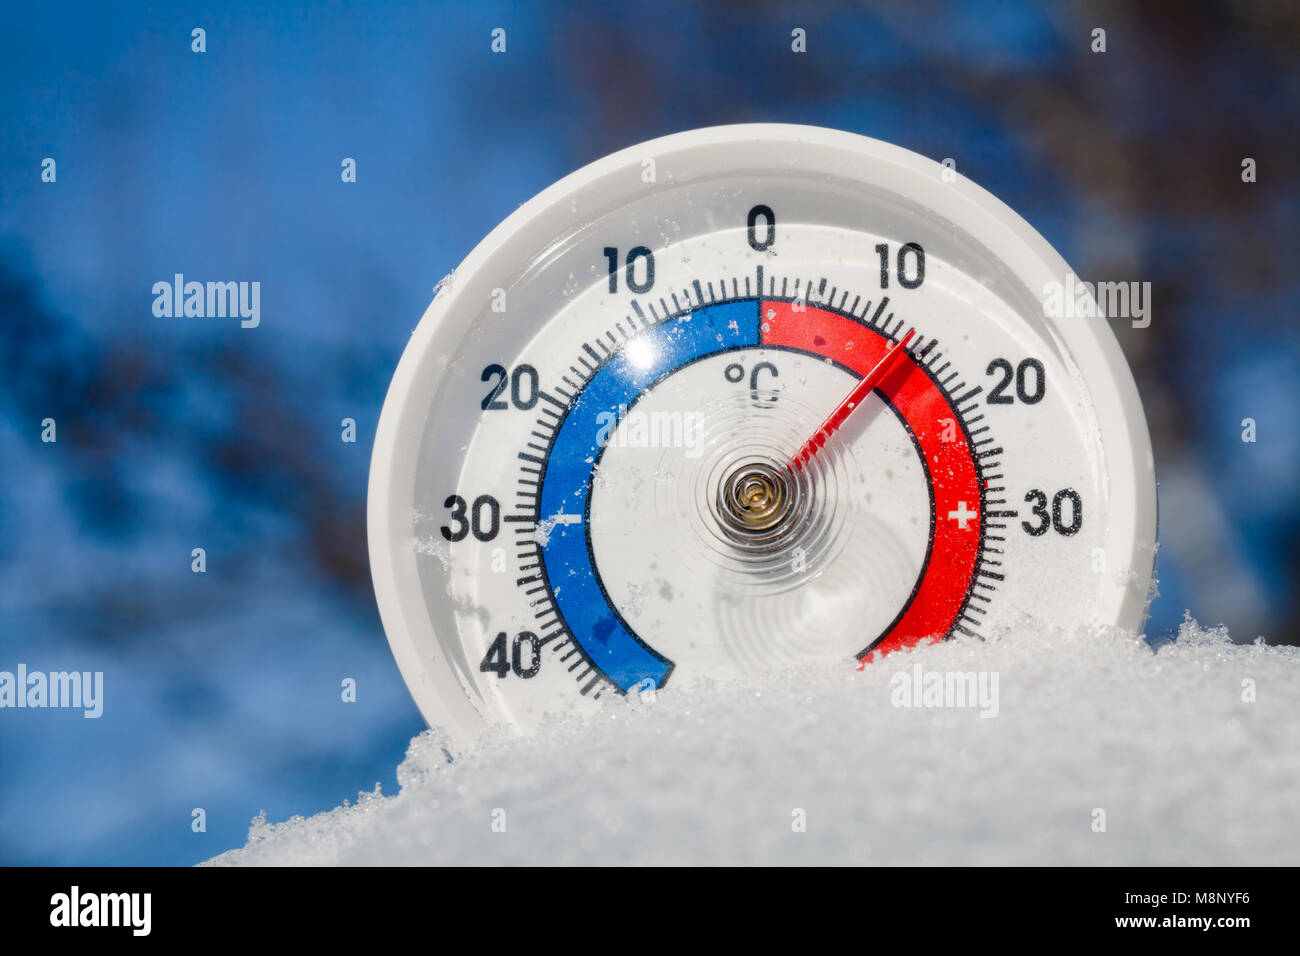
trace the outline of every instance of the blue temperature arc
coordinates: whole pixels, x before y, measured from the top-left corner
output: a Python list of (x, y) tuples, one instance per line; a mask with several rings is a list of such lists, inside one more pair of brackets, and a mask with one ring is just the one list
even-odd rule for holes
[(538, 536), (550, 591), (567, 630), (598, 669), (624, 692), (634, 687), (661, 687), (675, 665), (640, 640), (629, 628), (605, 594), (593, 561), (587, 525), (593, 472), (600, 455), (601, 423), (623, 406), (630, 406), (639, 394), (679, 368), (714, 353), (759, 345), (759, 301), (743, 300), (702, 308), (639, 333), (598, 369), (569, 408), (557, 432), (547, 460), (540, 497), (539, 522), (546, 532)]

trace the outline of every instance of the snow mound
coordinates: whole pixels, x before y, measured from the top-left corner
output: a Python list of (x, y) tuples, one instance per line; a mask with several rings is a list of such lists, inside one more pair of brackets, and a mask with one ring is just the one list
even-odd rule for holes
[[(532, 738), (496, 737), (450, 762), (436, 730), (416, 736), (398, 772), (400, 794), (363, 793), (356, 804), (278, 824), (255, 819), (246, 845), (208, 861), (219, 865), (827, 863), (946, 864), (1300, 864), (1300, 823), (1294, 811), (1300, 773), (1300, 648), (1233, 644), (1223, 629), (1205, 630), (1188, 620), (1175, 640), (1154, 652), (1142, 639), (1124, 635), (1017, 633), (981, 642), (959, 640), (893, 655), (863, 669), (819, 668), (719, 686), (666, 690), (653, 702), (613, 700), (594, 719), (561, 721)], [(984, 706), (901, 706), (916, 687), (924, 704), (935, 673), (957, 688), (966, 672), (982, 680)]]

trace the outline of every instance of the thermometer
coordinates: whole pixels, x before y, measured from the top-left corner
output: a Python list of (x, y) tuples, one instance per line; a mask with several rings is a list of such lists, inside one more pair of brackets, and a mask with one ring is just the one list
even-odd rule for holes
[(1141, 628), (1153, 571), (1156, 508), (1151, 446), (1139, 396), (1106, 318), (1051, 318), (1044, 302), (1074, 277), (1061, 257), (1014, 212), (948, 167), (873, 139), (814, 127), (747, 125), (694, 130), (631, 147), (577, 171), (525, 204), (486, 237), (440, 286), (397, 366), (376, 434), (367, 507), (371, 565), (381, 616), (401, 673), (427, 721), (462, 742), (497, 724), (525, 733), (558, 716), (599, 707), (608, 699), (769, 671), (796, 675), (799, 663), (837, 660), (858, 668), (930, 640), (992, 638), (1010, 629)]

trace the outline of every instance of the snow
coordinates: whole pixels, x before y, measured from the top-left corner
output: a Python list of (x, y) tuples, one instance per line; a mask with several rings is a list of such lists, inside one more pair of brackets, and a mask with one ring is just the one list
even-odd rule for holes
[[(654, 701), (613, 700), (591, 719), (568, 718), (527, 739), (496, 735), (451, 762), (435, 730), (416, 737), (397, 773), (401, 791), (391, 798), (376, 791), (326, 813), (276, 824), (254, 819), (246, 845), (209, 861), (216, 865), (713, 863), (1039, 864), (1300, 864), (1300, 825), (1293, 810), (1300, 779), (1300, 648), (1233, 644), (1223, 629), (1204, 629), (1188, 620), (1175, 640), (1154, 651), (1140, 638), (1121, 634), (1015, 633), (982, 642), (957, 640), (888, 657), (863, 669), (818, 667), (719, 686), (660, 692)], [(996, 717), (982, 717), (979, 707), (901, 707), (901, 689), (918, 665), (924, 673), (983, 672), (999, 695)]]

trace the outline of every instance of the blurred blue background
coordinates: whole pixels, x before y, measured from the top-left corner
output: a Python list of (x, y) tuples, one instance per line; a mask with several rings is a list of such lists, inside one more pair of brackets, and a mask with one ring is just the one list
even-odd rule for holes
[[(264, 809), (272, 820), (328, 809), (379, 781), (388, 793), (408, 740), (424, 727), (393, 664), (375, 608), (367, 567), (364, 504), (370, 443), (389, 378), (436, 282), (518, 204), (577, 167), (626, 145), (690, 127), (750, 121), (793, 121), (858, 131), (955, 164), (1029, 220), (1085, 278), (1153, 282), (1152, 326), (1117, 330), (1138, 378), (1153, 431), (1162, 496), (1160, 583), (1148, 639), (1165, 640), (1188, 609), (1204, 624), (1227, 624), (1235, 640), (1297, 641), (1300, 340), (1293, 314), (1300, 289), (1296, 126), (1300, 96), (1300, 4), (1180, 4), (1139, 9), (1108, 3), (661, 3), (469, 4), (5, 4), (0, 25), (0, 463), (0, 668), (104, 670), (105, 716), (88, 721), (77, 711), (0, 711), (0, 863), (193, 863), (243, 842), (250, 818)], [(260, 280), (262, 324), (154, 318), (152, 284), (179, 272), (197, 279)], [(207, 573), (191, 574), (191, 548), (207, 549)], [(358, 443), (340, 442), (342, 418), (357, 420)], [(357, 159), (357, 183), (340, 182), (342, 158)], [(1258, 183), (1241, 182), (1242, 158), (1257, 160)], [(357, 679), (358, 702), (341, 702), (342, 678)], [(507, 53), (489, 51), (493, 28), (506, 28)], [(791, 53), (793, 28), (807, 31), (807, 54)], [(40, 441), (44, 418), (57, 420), (57, 444)], [(1257, 420), (1258, 442), (1240, 441), (1245, 417)], [(191, 52), (192, 28), (206, 29), (206, 53)], [(1093, 28), (1107, 30), (1107, 52), (1091, 52)], [(41, 182), (43, 158), (56, 159), (57, 182)], [(191, 832), (193, 808), (206, 809), (207, 832)]]

